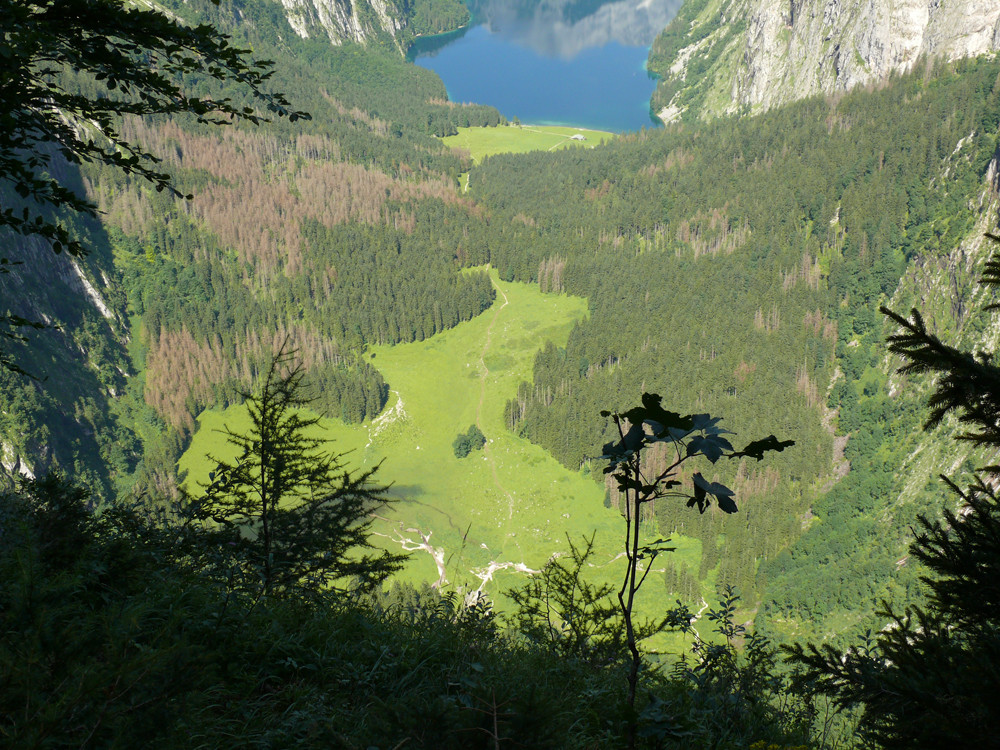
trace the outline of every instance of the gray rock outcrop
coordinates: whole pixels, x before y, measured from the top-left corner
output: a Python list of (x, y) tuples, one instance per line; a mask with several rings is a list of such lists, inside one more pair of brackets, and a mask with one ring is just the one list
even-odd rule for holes
[(377, 37), (387, 35), (396, 41), (405, 24), (403, 12), (392, 3), (385, 0), (281, 0), (290, 24), (296, 33), (303, 38), (326, 36), (335, 46), (347, 42), (366, 43)]
[[(717, 95), (704, 98), (704, 115), (725, 114), (740, 111), (755, 112), (813, 94), (829, 94), (885, 79), (891, 75), (911, 69), (918, 61), (939, 58), (954, 60), (1000, 49), (1000, 2), (996, 0), (726, 0), (711, 13), (708, 5), (692, 24), (691, 43), (682, 46), (665, 67), (664, 79), (683, 77), (690, 59), (709, 50), (716, 43), (725, 44), (726, 49), (716, 53), (706, 80), (684, 81), (684, 87), (697, 86), (714, 89)], [(677, 96), (659, 111), (665, 121), (677, 119), (684, 110)], [(744, 31), (734, 39), (726, 33), (726, 25), (744, 24)], [(705, 35), (706, 27), (716, 27)]]

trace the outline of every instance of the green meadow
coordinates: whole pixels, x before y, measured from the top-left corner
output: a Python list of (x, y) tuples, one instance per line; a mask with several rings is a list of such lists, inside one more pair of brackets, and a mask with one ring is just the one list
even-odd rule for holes
[[(356, 469), (381, 463), (378, 477), (391, 485), (396, 503), (377, 519), (375, 541), (388, 548), (413, 550), (401, 577), (414, 583), (438, 581), (442, 565), (448, 588), (481, 589), (503, 605), (503, 592), (523, 581), (530, 571), (539, 570), (552, 555), (567, 552), (567, 536), (575, 540), (597, 533), (591, 580), (617, 584), (625, 563), (621, 557), (623, 529), (619, 513), (604, 506), (604, 488), (585, 473), (567, 470), (544, 450), (504, 428), (503, 407), (522, 380), (529, 380), (535, 353), (549, 340), (564, 346), (575, 321), (586, 315), (585, 299), (539, 292), (535, 285), (500, 282), (493, 273), (498, 295), (495, 304), (480, 316), (422, 342), (372, 348), (369, 353), (393, 390), (383, 414), (359, 426), (325, 419), (317, 426), (331, 439), (331, 449), (345, 454), (344, 463)], [(247, 428), (247, 417), (242, 406), (223, 411), (205, 411), (199, 418), (199, 428), (179, 465), (191, 490), (205, 481), (213, 463), (206, 456), (232, 458), (221, 429), (227, 425), (236, 432)], [(454, 456), (452, 440), (475, 422), (488, 439), (485, 448), (459, 460)], [(642, 609), (653, 613), (671, 602), (654, 572), (643, 592)], [(673, 562), (697, 569), (701, 546), (697, 540), (677, 538)]]
[[(458, 134), (442, 138), (443, 142), (450, 147), (468, 150), (477, 165), (484, 157), (500, 153), (523, 153), (533, 151), (546, 151), (569, 147), (592, 147), (614, 137), (615, 133), (562, 126), (523, 125), (459, 128)], [(573, 135), (580, 135), (587, 139), (582, 141), (572, 139)]]

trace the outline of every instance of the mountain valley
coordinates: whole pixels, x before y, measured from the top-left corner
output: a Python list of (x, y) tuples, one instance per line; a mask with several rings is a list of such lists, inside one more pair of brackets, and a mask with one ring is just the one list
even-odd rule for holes
[[(443, 0), (164, 0), (153, 5), (192, 23), (208, 22), (275, 66), (269, 84), (311, 118), (208, 127), (189, 115), (122, 118), (121, 133), (160, 157), (180, 196), (103, 162), (54, 160), (54, 178), (98, 207), (97, 217), (43, 209), (88, 247), (84, 257), (53, 253), (44, 240), (10, 235), (0, 285), (6, 313), (46, 325), (0, 341), (0, 448), (0, 490), (54, 471), (89, 489), (94, 507), (148, 504), (164, 509), (211, 491), (220, 463), (242, 460), (224, 432), (250, 429), (246, 403), (278, 350), (294, 349), (310, 392), (314, 431), (355, 470), (376, 470), (393, 503), (375, 511), (370, 537), (377, 549), (411, 554), (392, 581), (450, 601), (491, 602), (503, 617), (516, 610), (516, 590), (591, 538), (586, 579), (618, 590), (625, 494), (603, 470), (608, 447), (623, 438), (603, 413), (629, 409), (645, 393), (661, 394), (666, 409), (721, 418), (734, 446), (770, 435), (796, 444), (761, 461), (746, 453), (727, 462), (701, 457), (679, 479), (724, 484), (734, 492), (738, 513), (664, 497), (645, 507), (638, 520), (643, 545), (668, 537), (676, 549), (656, 559), (635, 611), (653, 618), (678, 602), (704, 627), (729, 586), (740, 593), (730, 617), (775, 644), (806, 640), (844, 645), (887, 627), (880, 601), (900, 609), (922, 601), (921, 569), (910, 553), (922, 515), (938, 519), (949, 496), (937, 475), (964, 476), (995, 460), (990, 447), (952, 440), (963, 428), (953, 415), (923, 432), (932, 378), (897, 372), (904, 361), (885, 344), (894, 329), (878, 310), (921, 311), (930, 331), (962, 349), (995, 351), (1000, 327), (980, 312), (996, 293), (976, 283), (988, 268), (1000, 201), (1000, 10), (985, 2), (896, 4), (890, 13), (856, 3), (687, 0), (679, 9), (572, 0), (537, 4)], [(613, 134), (571, 128), (538, 130), (487, 104), (452, 102), (438, 76), (405, 59), (412, 42), (486, 17), (499, 29), (541, 19), (597, 34), (606, 18), (620, 19), (619, 37), (676, 12), (649, 47), (649, 69), (660, 76), (649, 108), (665, 126)], [(651, 638), (650, 651), (674, 655), (703, 639), (691, 630)], [(253, 105), (239, 85), (192, 77), (196, 90)], [(104, 85), (79, 71), (63, 70), (67, 86), (99, 100)], [(656, 474), (671, 464), (673, 448), (662, 442), (647, 453), (643, 467)], [(474, 428), (485, 440), (460, 457), (459, 438)], [(23, 206), (11, 187), (3, 187), (4, 206)]]

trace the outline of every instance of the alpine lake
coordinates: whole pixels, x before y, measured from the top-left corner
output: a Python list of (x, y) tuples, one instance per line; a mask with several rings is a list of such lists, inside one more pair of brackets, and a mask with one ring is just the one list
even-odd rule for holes
[(612, 2), (577, 0), (468, 0), (472, 20), (466, 27), (451, 33), (417, 39), (409, 51), (410, 60), (439, 74), (452, 101), (493, 105), (509, 118), (536, 125), (563, 125), (622, 133), (660, 125), (650, 112), (649, 103), (656, 81), (645, 69), (650, 44), (676, 14), (681, 0), (632, 0)]

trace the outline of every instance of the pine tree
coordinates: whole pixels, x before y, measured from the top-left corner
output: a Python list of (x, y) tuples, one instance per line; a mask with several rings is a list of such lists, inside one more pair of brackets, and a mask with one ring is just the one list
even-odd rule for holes
[[(886, 748), (994, 747), (1000, 720), (1000, 544), (1000, 502), (995, 489), (1000, 473), (1000, 465), (985, 466), (964, 490), (946, 477), (941, 477), (962, 505), (957, 513), (946, 507), (940, 520), (920, 519), (921, 530), (911, 545), (911, 554), (928, 568), (922, 577), (927, 603), (899, 613), (884, 603), (880, 613), (890, 624), (863, 645), (842, 651), (829, 646), (796, 645), (788, 649), (792, 661), (805, 667), (805, 677), (814, 681), (818, 692), (834, 697), (840, 706), (861, 707), (860, 732), (864, 739)], [(882, 311), (901, 328), (889, 341), (889, 350), (907, 359), (901, 373), (936, 373), (939, 378), (929, 402), (932, 411), (925, 426), (932, 427), (953, 411), (969, 430), (958, 438), (995, 451), (1000, 448), (1000, 370), (991, 353), (964, 351), (946, 344), (928, 331), (919, 311), (912, 310), (909, 320), (883, 307)], [(1000, 287), (1000, 253), (989, 262), (982, 283)]]

